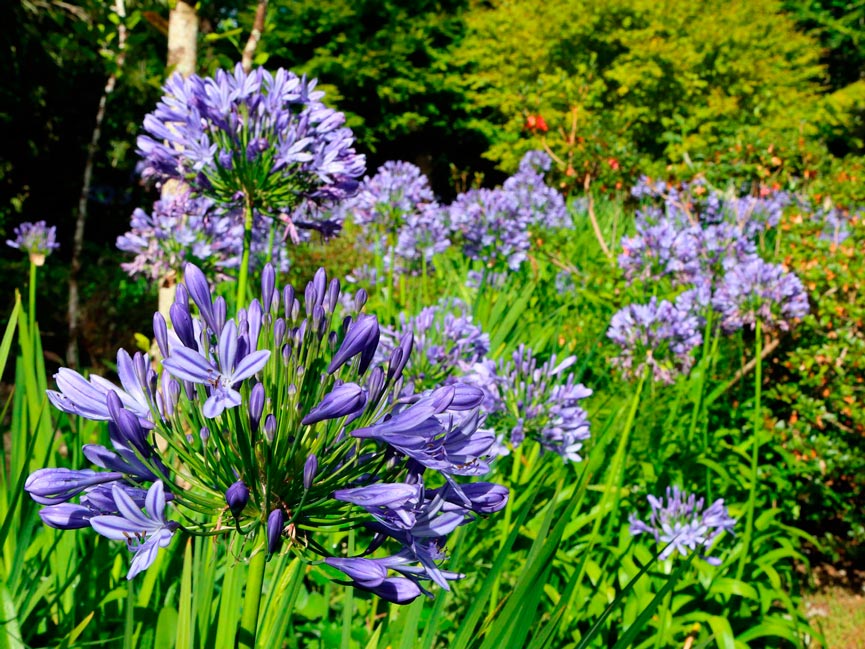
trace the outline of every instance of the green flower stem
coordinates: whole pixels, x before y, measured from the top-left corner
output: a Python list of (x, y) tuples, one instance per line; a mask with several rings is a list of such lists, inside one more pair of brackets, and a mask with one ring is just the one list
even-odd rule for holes
[(760, 441), (762, 426), (761, 403), (762, 377), (762, 332), (761, 321), (757, 318), (755, 328), (755, 364), (754, 387), (755, 392), (752, 429), (752, 447), (750, 481), (750, 490), (746, 515), (746, 527), (743, 542), (743, 549), (737, 570), (737, 580), (742, 580), (746, 563), (750, 554), (753, 533), (756, 498), (758, 483), (759, 455)]
[(36, 310), (35, 306), (37, 275), (37, 265), (32, 261), (30, 261), (29, 286), (29, 302), (28, 321), (31, 340), (35, 341), (35, 334)]
[(250, 560), (246, 583), (246, 589), (238, 639), (238, 649), (253, 649), (256, 645), (256, 635), (267, 554), (264, 547), (266, 542), (264, 529), (262, 525), (257, 535), (252, 556)]
[(239, 270), (236, 306), (237, 309), (244, 307), (246, 299), (251, 245), (252, 239), (252, 232), (254, 213), (252, 199), (248, 192), (244, 197), (244, 224), (243, 247), (241, 262)]

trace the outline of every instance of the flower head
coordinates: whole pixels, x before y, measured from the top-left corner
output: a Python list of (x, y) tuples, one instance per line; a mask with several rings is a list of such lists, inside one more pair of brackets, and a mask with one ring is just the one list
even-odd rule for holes
[(607, 336), (622, 348), (620, 355), (612, 359), (613, 364), (621, 369), (625, 375), (634, 378), (642, 376), (646, 367), (651, 368), (653, 380), (664, 383), (672, 383), (677, 375), (687, 373), (693, 364), (692, 350), (702, 342), (699, 320), (696, 316), (665, 300), (659, 301), (653, 297), (647, 305), (633, 304), (618, 311), (613, 317)]
[(213, 78), (171, 76), (164, 88), (165, 94), (154, 112), (147, 115), (144, 121), (145, 135), (138, 137), (138, 152), (144, 160), (143, 176), (161, 181), (171, 178), (186, 181), (195, 193), (228, 204), (236, 202), (238, 195), (246, 196), (253, 205), (272, 214), (290, 213), (306, 200), (335, 202), (353, 194), (365, 165), (364, 156), (355, 153), (353, 134), (344, 125), (344, 114), (328, 108), (321, 101), (323, 93), (315, 90), (316, 83), (281, 69), (272, 74), (260, 68), (246, 74), (239, 63), (232, 74), (220, 69)]
[(6, 242), (10, 247), (19, 249), (29, 254), (31, 260), (35, 265), (40, 266), (44, 264), (44, 259), (60, 246), (56, 241), (56, 226), (47, 227), (45, 220), (33, 223), (27, 222), (21, 224), (14, 229), (15, 238)]
[[(107, 537), (125, 540), (134, 554), (130, 578), (151, 564), (159, 547), (165, 547), (181, 527), (167, 516), (165, 503), (175, 495), (171, 509), (186, 531), (218, 536), (239, 535), (267, 539), (260, 549), (271, 554), (291, 545), (293, 551), (349, 561), (354, 558), (329, 557), (333, 530), (368, 528), (366, 557), (384, 545), (395, 546), (389, 556), (376, 559), (381, 580), (350, 582), (398, 602), (425, 591), (421, 584), (429, 580), (443, 587), (459, 576), (441, 569), (445, 537), (456, 527), (504, 507), (508, 494), (504, 487), (460, 485), (460, 477), (486, 474), (494, 436), (480, 425), (478, 409), (484, 394), (476, 388), (456, 383), (417, 394), (403, 394), (404, 372), (412, 354), (412, 335), (404, 336), (386, 356), (377, 356), (380, 332), (376, 316), (361, 312), (362, 301), (349, 319), (335, 319), (341, 287), (320, 270), (302, 293), (276, 287), (273, 267), (264, 268), (260, 298), (235, 314), (228, 313), (224, 299), (215, 295), (201, 270), (188, 264), (170, 312), (175, 331), (169, 335), (162, 317), (154, 317), (156, 337), (165, 358), (161, 375), (141, 356), (118, 355), (122, 387), (61, 370), (53, 402), (68, 411), (93, 419), (107, 419), (112, 448), (86, 444), (83, 455), (100, 470), (43, 469), (32, 474), (25, 487), (34, 499), (47, 507), (42, 520), (55, 527), (71, 530), (89, 525)], [(167, 442), (172, 461), (163, 460), (154, 432)], [(234, 526), (224, 524), (226, 516), (234, 518)]]
[(717, 500), (704, 511), (704, 500), (674, 487), (667, 487), (665, 500), (649, 495), (648, 500), (651, 507), (651, 514), (647, 524), (639, 519), (635, 513), (630, 516), (631, 534), (635, 536), (644, 533), (652, 534), (658, 544), (666, 545), (658, 557), (664, 561), (676, 552), (684, 556), (697, 551), (708, 562), (713, 565), (720, 565), (720, 559), (705, 556), (718, 536), (724, 531), (732, 533), (736, 520), (730, 517), (722, 499)]
[(781, 265), (768, 263), (758, 257), (754, 256), (741, 263), (729, 265), (712, 299), (713, 306), (721, 315), (721, 326), (727, 333), (748, 326), (753, 328), (758, 318), (766, 329), (788, 330), (791, 320), (807, 315), (809, 308), (807, 295), (801, 282), (795, 274), (785, 271)]

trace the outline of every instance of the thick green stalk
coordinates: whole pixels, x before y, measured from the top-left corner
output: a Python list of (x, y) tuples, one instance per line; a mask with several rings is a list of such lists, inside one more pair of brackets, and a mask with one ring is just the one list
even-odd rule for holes
[(35, 333), (36, 311), (35, 304), (37, 276), (37, 266), (31, 259), (30, 263), (29, 284), (29, 300), (28, 321), (31, 340), (35, 340)]
[(263, 525), (257, 535), (257, 541), (250, 560), (246, 583), (246, 589), (238, 638), (238, 649), (253, 649), (256, 645), (256, 635), (267, 554), (264, 546), (266, 542)]
[(746, 527), (743, 542), (743, 551), (740, 557), (737, 573), (737, 580), (741, 580), (751, 549), (758, 482), (759, 456), (760, 440), (762, 428), (761, 401), (762, 379), (762, 332), (761, 321), (757, 318), (755, 328), (755, 369), (754, 386), (755, 392), (752, 429), (752, 447), (750, 481), (750, 489), (746, 517)]
[(241, 308), (245, 306), (247, 290), (252, 232), (254, 213), (252, 199), (250, 195), (246, 194), (244, 198), (244, 224), (243, 247), (241, 262), (239, 269), (236, 308)]

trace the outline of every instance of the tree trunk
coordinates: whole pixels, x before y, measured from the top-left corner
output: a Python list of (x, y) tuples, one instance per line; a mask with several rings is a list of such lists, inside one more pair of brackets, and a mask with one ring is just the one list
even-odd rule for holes
[(252, 67), (254, 55), (264, 29), (267, 5), (267, 0), (259, 0), (257, 6), (252, 29), (248, 40), (243, 50), (241, 62), (243, 70), (248, 73)]
[(195, 73), (197, 65), (197, 44), (199, 21), (194, 4), (183, 0), (178, 0), (169, 15), (167, 64), (170, 72), (180, 72), (185, 78)]
[(79, 333), (79, 303), (78, 276), (80, 271), (84, 240), (84, 230), (88, 212), (88, 203), (92, 182), (93, 171), (108, 99), (115, 89), (118, 72), (124, 65), (127, 32), (124, 20), (126, 16), (124, 0), (116, 0), (113, 9), (120, 19), (117, 26), (118, 36), (118, 47), (115, 61), (116, 65), (115, 70), (109, 75), (99, 102), (94, 127), (88, 147), (78, 207), (78, 212), (74, 234), (72, 256), (70, 267), (68, 310), (69, 337), (66, 354), (67, 365), (75, 369), (79, 363), (78, 337)]

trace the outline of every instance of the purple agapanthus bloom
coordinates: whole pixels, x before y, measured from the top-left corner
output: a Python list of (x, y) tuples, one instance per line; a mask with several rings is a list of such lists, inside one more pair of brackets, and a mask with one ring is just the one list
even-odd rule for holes
[(378, 353), (382, 359), (389, 356), (398, 344), (399, 340), (409, 333), (413, 336), (415, 351), (404, 372), (406, 379), (418, 390), (424, 390), (449, 378), (459, 376), (488, 353), (490, 345), (489, 336), (475, 323), (465, 304), (457, 299), (443, 299), (439, 304), (422, 309), (418, 315), (408, 319), (401, 313), (401, 325), (398, 329), (384, 328)]
[(659, 499), (649, 494), (647, 498), (651, 508), (651, 514), (647, 524), (639, 519), (636, 513), (630, 515), (630, 531), (633, 536), (645, 533), (652, 535), (657, 543), (665, 546), (658, 558), (665, 561), (677, 552), (684, 557), (693, 552), (698, 552), (702, 558), (712, 565), (720, 565), (720, 559), (706, 556), (715, 540), (724, 532), (732, 533), (736, 522), (728, 513), (723, 499), (718, 499), (704, 510), (704, 499), (685, 492), (674, 486), (666, 489), (666, 498)]
[(446, 250), (450, 244), (446, 213), (438, 204), (426, 178), (418, 167), (410, 163), (401, 161), (387, 161), (379, 168), (374, 176), (365, 178), (361, 184), (357, 195), (340, 205), (337, 212), (344, 218), (349, 218), (360, 228), (363, 245), (382, 256), (386, 266), (405, 272), (416, 272), (422, 269), (422, 262), (430, 265), (434, 256)]
[(270, 357), (270, 350), (258, 350), (244, 354), (239, 341), (237, 327), (234, 321), (228, 321), (223, 328), (219, 337), (217, 362), (207, 358), (197, 351), (182, 347), (177, 347), (163, 363), (167, 371), (176, 378), (194, 383), (207, 384), (210, 388), (210, 395), (203, 407), (203, 414), (209, 418), (218, 417), (224, 409), (239, 406), (241, 402), (241, 396), (236, 386), (245, 379), (250, 378), (262, 369)]
[(782, 265), (768, 263), (755, 256), (745, 262), (730, 265), (713, 297), (713, 306), (721, 315), (721, 325), (725, 331), (731, 332), (747, 326), (753, 329), (758, 318), (765, 330), (778, 329), (787, 331), (792, 320), (807, 315), (809, 308), (807, 295), (801, 282), (795, 274), (785, 271)]
[[(165, 318), (157, 313), (153, 319), (155, 338), (164, 359), (160, 374), (144, 356), (118, 355), (122, 389), (93, 376), (89, 381), (67, 370), (58, 373), (59, 390), (51, 399), (60, 407), (92, 419), (107, 420), (110, 448), (86, 443), (81, 452), (94, 469), (41, 469), (30, 476), (25, 488), (44, 508), (42, 518), (47, 525), (60, 529), (91, 527), (110, 538), (126, 540), (135, 554), (129, 578), (144, 570), (178, 530), (218, 537), (236, 534), (262, 539), (256, 551), (276, 553), (288, 546), (295, 552), (331, 559), (357, 586), (402, 603), (426, 591), (421, 583), (431, 581), (445, 588), (461, 575), (443, 569), (445, 538), (457, 527), (506, 506), (508, 489), (489, 483), (459, 484), (462, 479), (487, 473), (495, 435), (485, 427), (479, 409), (485, 395), (480, 389), (457, 382), (416, 394), (403, 388), (414, 345), (411, 331), (400, 338), (387, 357), (376, 356), (381, 332), (375, 316), (361, 312), (366, 298), (359, 292), (351, 315), (342, 320), (334, 317), (340, 303), (340, 283), (320, 269), (302, 292), (277, 287), (274, 267), (263, 268), (260, 298), (233, 314), (199, 269), (188, 264), (169, 312), (174, 331), (169, 332)], [(369, 544), (363, 558), (376, 562), (376, 577), (364, 580), (351, 566), (369, 565), (331, 556), (330, 533), (349, 522)], [(183, 529), (164, 514), (168, 500), (184, 522)], [(168, 443), (170, 462), (155, 443), (157, 435)], [(371, 558), (387, 543), (390, 556)]]
[(274, 75), (260, 68), (246, 74), (239, 63), (232, 74), (219, 69), (214, 78), (171, 76), (164, 88), (165, 94), (155, 110), (144, 118), (145, 134), (138, 138), (138, 152), (144, 159), (143, 177), (159, 180), (175, 178), (188, 183), (193, 192), (227, 204), (236, 202), (238, 195), (245, 196), (253, 205), (274, 215), (292, 211), (305, 200), (336, 202), (354, 193), (365, 166), (364, 156), (355, 152), (352, 131), (344, 126), (345, 116), (321, 103), (323, 93), (314, 89), (317, 83), (280, 68)]
[(516, 416), (511, 424), (510, 441), (515, 448), (528, 436), (536, 440), (544, 450), (560, 455), (565, 462), (578, 462), (582, 459), (579, 453), (583, 443), (590, 435), (590, 425), (587, 413), (579, 404), (582, 400), (591, 395), (592, 391), (576, 381), (572, 373), (567, 372), (577, 360), (572, 355), (560, 361), (554, 355), (542, 364), (528, 347), (520, 345), (507, 363), (501, 363), (498, 373), (498, 390), (501, 396), (501, 407)]
[(615, 313), (606, 336), (621, 347), (621, 353), (610, 361), (627, 376), (633, 378), (641, 377), (647, 367), (651, 369), (653, 380), (664, 383), (672, 383), (677, 375), (687, 373), (693, 364), (692, 350), (702, 343), (700, 323), (696, 315), (680, 309), (670, 302), (653, 297), (648, 304), (632, 304)]
[(163, 483), (157, 480), (148, 490), (145, 502), (146, 513), (137, 505), (123, 489), (116, 487), (112, 491), (119, 515), (101, 515), (90, 518), (90, 525), (100, 534), (112, 540), (125, 541), (129, 550), (135, 555), (126, 578), (131, 579), (151, 565), (155, 559), (159, 548), (166, 548), (179, 524), (166, 520), (165, 515), (166, 500)]
[(111, 418), (105, 396), (110, 391), (116, 393), (125, 407), (137, 416), (145, 427), (153, 428), (153, 412), (154, 396), (151, 386), (154, 374), (147, 354), (136, 353), (132, 358), (126, 351), (121, 349), (117, 354), (117, 371), (123, 388), (118, 387), (100, 376), (93, 375), (87, 380), (75, 371), (67, 368), (61, 368), (54, 377), (59, 391), (47, 390), (48, 398), (55, 407), (66, 413), (79, 415), (88, 419), (106, 421)]
[(537, 166), (538, 152), (530, 152), (521, 164), (517, 173), (505, 181), (502, 187), (497, 189), (474, 189), (459, 195), (448, 209), (450, 226), (462, 236), (464, 251), (470, 258), (483, 260), (488, 266), (497, 267), (501, 261), (509, 270), (518, 270), (527, 257), (531, 244), (531, 232), (536, 229), (567, 227), (569, 221), (563, 197), (555, 190), (547, 186)]
[(45, 220), (33, 223), (25, 221), (14, 229), (15, 238), (6, 242), (9, 246), (27, 253), (34, 264), (40, 266), (44, 264), (44, 259), (60, 246), (56, 241), (56, 226), (47, 227)]

